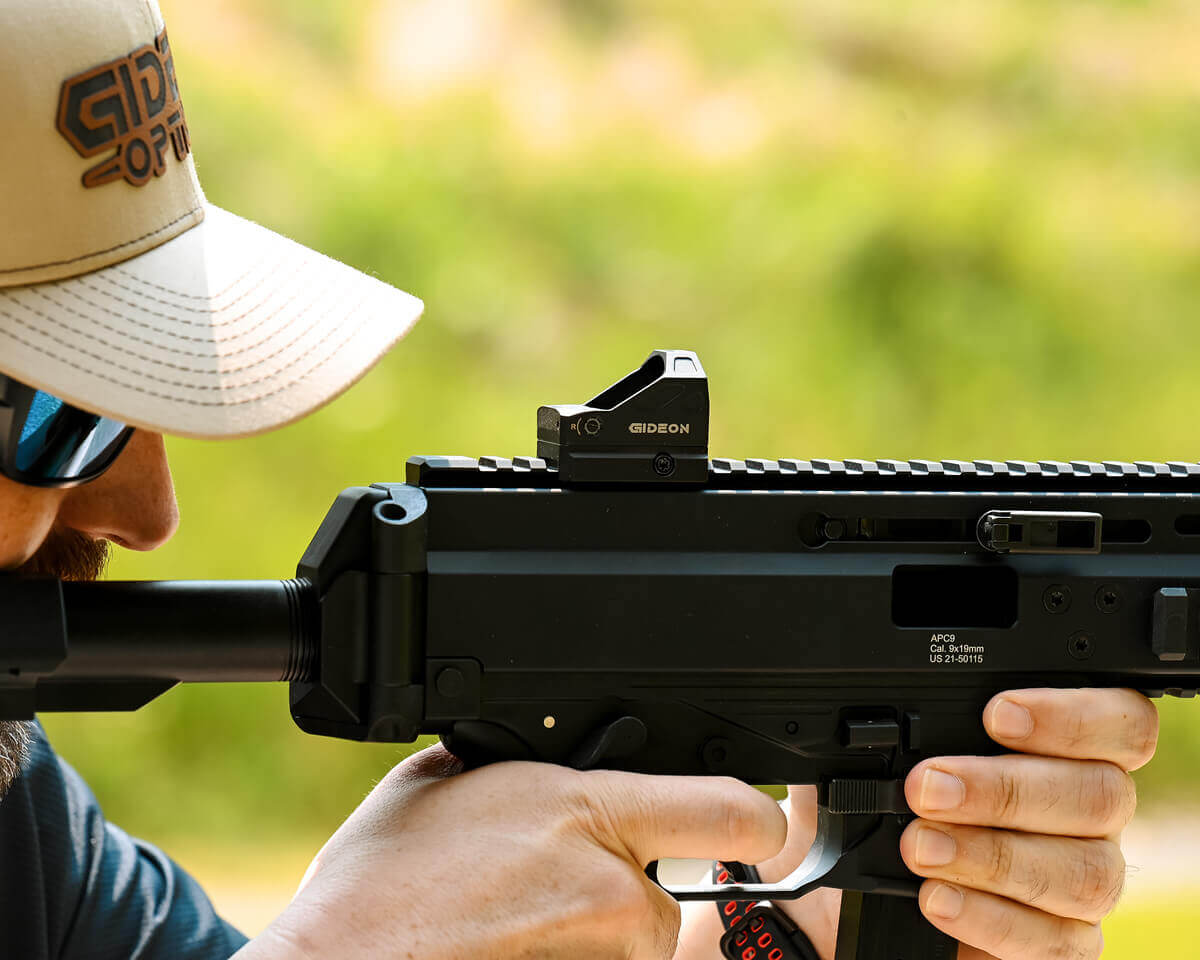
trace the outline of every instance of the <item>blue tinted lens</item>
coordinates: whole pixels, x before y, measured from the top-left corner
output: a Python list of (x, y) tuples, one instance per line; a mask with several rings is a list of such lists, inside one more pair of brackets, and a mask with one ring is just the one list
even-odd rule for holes
[(43, 391), (36, 391), (21, 429), (16, 452), (16, 466), (18, 470), (40, 480), (70, 480), (87, 476), (106, 466), (116, 453), (127, 430), (126, 424), (80, 410)]
[(34, 395), (31, 406), (21, 433), (19, 444), (23, 445), (34, 437), (41, 428), (45, 427), (50, 419), (64, 407), (63, 400), (39, 390)]

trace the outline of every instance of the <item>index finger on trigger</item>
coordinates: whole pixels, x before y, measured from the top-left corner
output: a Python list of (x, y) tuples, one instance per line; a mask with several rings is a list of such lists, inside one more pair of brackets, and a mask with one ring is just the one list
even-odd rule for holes
[(583, 804), (598, 840), (620, 852), (620, 847), (641, 866), (659, 858), (687, 858), (733, 860), (754, 864), (778, 854), (786, 841), (787, 823), (785, 814), (771, 797), (735, 779), (723, 777), (652, 776), (614, 771), (592, 771), (581, 775), (585, 788)]
[(1063, 758), (1105, 760), (1129, 771), (1143, 766), (1153, 756), (1158, 737), (1158, 716), (1156, 708), (1145, 696), (1130, 689), (1073, 689), (1039, 688), (1003, 692), (992, 698), (984, 709), (983, 720), (988, 734), (998, 743), (1015, 751)]

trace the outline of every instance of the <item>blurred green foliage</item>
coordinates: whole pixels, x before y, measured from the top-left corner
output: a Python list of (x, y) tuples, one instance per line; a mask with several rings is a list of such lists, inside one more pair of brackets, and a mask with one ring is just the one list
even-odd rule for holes
[[(326, 410), (270, 436), (224, 443), (170, 442), (184, 524), (174, 542), (151, 556), (120, 556), (110, 573), (123, 578), (288, 576), (336, 492), (350, 484), (399, 478), (411, 453), (531, 454), (537, 404), (581, 400), (661, 346), (697, 349), (712, 379), (714, 455), (1198, 460), (1200, 242), (1199, 9), (1180, 2), (827, 2), (628, 0), (425, 0), (404, 3), (247, 0), (191, 5), (164, 0), (201, 178), (212, 201), (424, 297), (428, 315), (378, 369)], [(405, 750), (308, 738), (291, 728), (284, 689), (179, 689), (135, 716), (46, 717), (61, 752), (85, 772), (114, 820), (164, 843), (191, 837), (317, 843)], [(1139, 777), (1148, 806), (1190, 803), (1200, 756), (1200, 714), (1193, 703), (1164, 703), (1161, 756)]]
[(1104, 943), (1104, 957), (1108, 960), (1136, 960), (1156, 956), (1178, 957), (1182, 960), (1194, 960), (1200, 953), (1194, 945), (1195, 902), (1193, 896), (1166, 897), (1150, 902), (1140, 902), (1133, 906), (1123, 906), (1103, 925)]

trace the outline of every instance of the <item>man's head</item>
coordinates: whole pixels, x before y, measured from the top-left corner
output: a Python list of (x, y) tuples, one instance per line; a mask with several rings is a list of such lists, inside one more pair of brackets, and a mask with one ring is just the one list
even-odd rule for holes
[[(298, 419), (351, 386), (414, 324), (423, 306), (415, 298), (209, 204), (201, 191), (192, 158), (192, 138), (176, 73), (174, 48), (154, 0), (0, 0), (0, 230), (0, 373), (18, 396), (49, 398), (34, 416), (6, 390), (0, 400), (0, 439), (8, 444), (0, 470), (0, 572), (81, 579), (98, 576), (109, 544), (149, 550), (169, 539), (179, 520), (161, 434), (172, 433), (212, 439), (258, 433)], [(62, 408), (94, 414), (128, 443), (98, 477), (76, 476), (72, 485), (25, 470), (11, 450), (44, 426), (37, 416)], [(21, 727), (0, 725), (0, 791), (20, 761)], [(73, 425), (54, 434), (57, 443), (85, 443)], [(92, 454), (82, 446), (60, 452), (82, 463)], [(7, 668), (0, 639), (0, 677)]]

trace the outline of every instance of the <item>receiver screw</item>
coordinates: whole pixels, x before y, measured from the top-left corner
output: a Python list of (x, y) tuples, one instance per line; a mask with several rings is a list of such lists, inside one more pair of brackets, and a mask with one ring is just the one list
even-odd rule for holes
[(653, 468), (656, 474), (662, 477), (670, 477), (675, 471), (676, 464), (673, 457), (666, 453), (660, 453), (653, 458)]
[(448, 699), (458, 698), (464, 691), (466, 683), (465, 677), (461, 671), (453, 666), (442, 669), (438, 674), (435, 683), (438, 694)]
[(799, 727), (798, 723), (795, 721), (788, 721), (785, 728), (788, 735), (794, 735), (798, 733)]
[(595, 417), (591, 417), (584, 421), (583, 426), (584, 431), (587, 435), (592, 436), (596, 435), (599, 431), (601, 427), (601, 421)]
[(1085, 631), (1077, 631), (1068, 638), (1067, 648), (1070, 656), (1077, 660), (1086, 660), (1093, 654), (1095, 644), (1091, 635)]
[(713, 772), (720, 772), (725, 766), (729, 758), (730, 744), (726, 738), (712, 738), (703, 745), (702, 758), (707, 768)]
[(1121, 608), (1122, 602), (1121, 593), (1115, 584), (1104, 584), (1096, 591), (1095, 598), (1096, 606), (1102, 613), (1109, 614), (1115, 613)]
[(1052, 614), (1063, 614), (1069, 609), (1071, 602), (1071, 592), (1067, 586), (1060, 584), (1051, 584), (1043, 593), (1043, 604), (1046, 611)]

